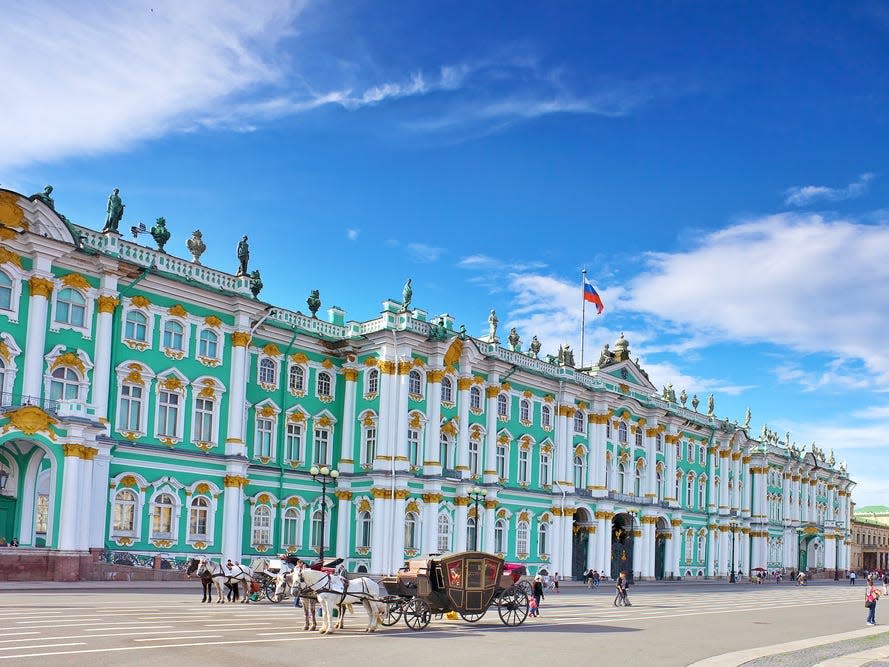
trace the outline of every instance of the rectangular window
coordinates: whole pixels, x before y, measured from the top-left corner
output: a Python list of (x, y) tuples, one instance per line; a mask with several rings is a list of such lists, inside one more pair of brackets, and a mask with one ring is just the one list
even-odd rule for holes
[(522, 483), (529, 483), (529, 451), (521, 448), (518, 455), (518, 481)]
[(542, 454), (540, 458), (540, 469), (539, 467), (540, 478), (539, 482), (541, 486), (547, 486), (551, 485), (550, 468), (550, 458), (548, 454)]
[(362, 465), (371, 466), (375, 457), (376, 445), (376, 428), (367, 428), (365, 431), (365, 440), (362, 455)]
[(314, 433), (315, 451), (315, 459), (314, 463), (319, 464), (328, 464), (329, 450), (329, 444), (330, 432), (324, 429), (316, 429)]
[(469, 459), (469, 467), (471, 475), (479, 475), (479, 453), (480, 443), (474, 440), (470, 440), (468, 449)]
[(254, 448), (255, 455), (259, 457), (266, 457), (268, 458), (272, 456), (272, 439), (274, 427), (274, 423), (271, 419), (257, 418), (256, 423), (256, 440)]
[(203, 398), (197, 398), (195, 401), (195, 420), (194, 437), (197, 442), (212, 442), (214, 438), (213, 428), (214, 400)]
[(157, 431), (159, 436), (172, 437), (178, 437), (178, 422), (180, 402), (180, 396), (173, 392), (161, 390), (159, 396), (158, 427)]
[(498, 445), (496, 449), (496, 470), (498, 475), (501, 479), (505, 479), (507, 476), (507, 451), (506, 447), (502, 445)]
[(407, 438), (408, 446), (408, 457), (410, 465), (414, 467), (419, 466), (419, 447), (420, 437), (418, 429), (408, 429), (408, 434)]
[(301, 461), (302, 447), (302, 425), (288, 422), (286, 431), (285, 458), (292, 461)]
[(122, 385), (121, 390), (119, 416), (119, 428), (122, 430), (140, 432), (140, 426), (142, 391), (142, 387), (131, 385)]
[(194, 506), (190, 509), (189, 528), (189, 534), (191, 539), (207, 539), (208, 511), (206, 507), (202, 506)]

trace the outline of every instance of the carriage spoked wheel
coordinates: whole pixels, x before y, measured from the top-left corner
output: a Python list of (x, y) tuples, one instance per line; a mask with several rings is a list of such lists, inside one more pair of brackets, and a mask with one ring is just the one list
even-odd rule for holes
[(270, 602), (275, 603), (281, 602), (275, 595), (276, 585), (276, 581), (267, 581), (263, 586), (263, 592), (265, 596)]
[(529, 598), (523, 589), (513, 586), (501, 592), (495, 599), (498, 609), (498, 613), (503, 624), (509, 626), (517, 626), (522, 624), (526, 619), (528, 614)]
[(383, 626), (392, 626), (400, 620), (402, 615), (403, 600), (396, 598), (385, 600), (386, 604), (386, 611), (381, 622)]
[(531, 582), (526, 580), (520, 580), (515, 584), (515, 588), (524, 592), (529, 599), (532, 595), (533, 591)]
[(413, 630), (421, 630), (429, 625), (431, 618), (431, 610), (428, 604), (423, 600), (416, 598), (410, 598), (403, 606), (402, 612), (406, 625)]
[(458, 612), (463, 620), (470, 623), (474, 623), (480, 620), (485, 616), (486, 610), (479, 612)]

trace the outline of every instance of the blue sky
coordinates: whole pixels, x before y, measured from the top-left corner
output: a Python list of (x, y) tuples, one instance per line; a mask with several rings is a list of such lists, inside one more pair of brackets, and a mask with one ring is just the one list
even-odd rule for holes
[(353, 319), (368, 319), (413, 276), (414, 304), (433, 315), (448, 311), (474, 335), (486, 333), (488, 310), (496, 308), (504, 332), (515, 325), (526, 344), (536, 334), (550, 354), (566, 341), (579, 353), (580, 270), (585, 266), (607, 305), (602, 317), (587, 316), (586, 360), (623, 332), (655, 384), (715, 398), (719, 416), (740, 420), (749, 405), (756, 434), (764, 424), (806, 446), (813, 441), (848, 461), (858, 504), (889, 503), (886, 448), (889, 431), (889, 262), (889, 68), (889, 6), (886, 2), (678, 3), (252, 2), (142, 2), (33, 2), (6, 10), (0, 33), (0, 185), (30, 194), (52, 183), (58, 209), (79, 224), (101, 228), (108, 192), (118, 186), (127, 206), (122, 229), (164, 215), (173, 234), (168, 249), (187, 257), (183, 242), (195, 228), (203, 230), (208, 265), (234, 271), (236, 242), (244, 232), (251, 238), (251, 267), (263, 271), (265, 300), (304, 311), (308, 290), (319, 288), (325, 306), (340, 305)]

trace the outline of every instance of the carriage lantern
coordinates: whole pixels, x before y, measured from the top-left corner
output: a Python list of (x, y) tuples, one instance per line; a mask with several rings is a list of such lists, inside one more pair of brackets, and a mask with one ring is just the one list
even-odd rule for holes
[(309, 471), (314, 481), (320, 482), (322, 486), (320, 540), (320, 549), (319, 558), (322, 566), (324, 562), (325, 521), (326, 507), (326, 488), (328, 483), (335, 482), (339, 475), (338, 471), (325, 465), (320, 467), (313, 465)]

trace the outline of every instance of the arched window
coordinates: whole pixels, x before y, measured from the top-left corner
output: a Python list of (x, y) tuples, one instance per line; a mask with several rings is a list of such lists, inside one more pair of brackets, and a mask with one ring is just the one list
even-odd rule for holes
[(370, 511), (364, 511), (359, 513), (358, 520), (357, 535), (358, 547), (367, 548), (371, 547), (372, 527), (372, 519)]
[(254, 509), (252, 516), (252, 536), (251, 545), (270, 545), (272, 541), (271, 538), (271, 509), (265, 505), (257, 505)]
[(640, 448), (643, 447), (643, 434), (641, 428), (637, 428), (635, 435), (635, 445)]
[(451, 550), (451, 524), (450, 519), (447, 514), (441, 513), (438, 517), (437, 550), (440, 553), (444, 553)]
[(662, 469), (656, 469), (657, 496), (658, 503), (659, 502), (663, 501), (665, 496), (665, 484), (664, 475)]
[(618, 426), (618, 441), (622, 444), (628, 444), (628, 435), (627, 424), (621, 421)]
[(453, 403), (453, 384), (451, 378), (444, 376), (441, 381), (441, 401), (445, 403)]
[(701, 478), (698, 482), (698, 507), (702, 509), (706, 506), (706, 478)]
[(408, 386), (409, 394), (416, 396), (422, 396), (422, 378), (421, 373), (415, 369), (410, 371), (408, 381)]
[(530, 483), (530, 454), (529, 450), (525, 448), (520, 448), (518, 454), (518, 481), (525, 484)]
[(10, 403), (11, 399), (11, 396), (7, 396), (4, 390), (6, 386), (6, 367), (2, 358), (0, 358), (0, 406), (4, 406)]
[(538, 527), (538, 556), (546, 555), (549, 553), (548, 548), (548, 524), (544, 522), (541, 522)]
[(584, 433), (585, 429), (585, 416), (582, 410), (576, 410), (574, 414), (574, 431), (578, 433)]
[(685, 534), (685, 553), (684, 555), (686, 563), (690, 563), (693, 558), (694, 538), (694, 534), (692, 529), (688, 529)]
[(113, 533), (116, 535), (130, 535), (135, 534), (137, 497), (133, 491), (125, 489), (117, 492), (114, 499), (113, 508)]
[(643, 467), (636, 465), (634, 472), (634, 496), (642, 496), (642, 483)]
[(289, 507), (284, 511), (283, 518), (283, 522), (282, 545), (290, 547), (299, 545), (299, 528), (300, 512), (298, 508), (294, 507)]
[(689, 508), (694, 507), (694, 490), (695, 478), (693, 474), (689, 474), (686, 481), (686, 501)]
[(539, 484), (542, 486), (547, 486), (551, 485), (551, 460), (548, 452), (541, 452), (540, 458), (539, 477)]
[(541, 424), (543, 428), (550, 428), (552, 423), (552, 408), (548, 405), (543, 405), (541, 408)]
[(656, 452), (659, 453), (663, 452), (663, 436), (660, 432), (656, 436)]
[(404, 530), (404, 549), (417, 549), (417, 536), (418, 518), (416, 514), (412, 512), (408, 512), (405, 517)]
[(50, 387), (50, 400), (77, 400), (79, 397), (80, 385), (80, 379), (77, 373), (73, 369), (65, 367), (61, 367), (52, 372)]
[(498, 417), (504, 418), (508, 417), (508, 406), (509, 408), (508, 398), (505, 393), (499, 393), (497, 399), (497, 411)]
[(0, 271), (0, 309), (5, 310), (12, 310), (12, 280), (4, 272)]
[(168, 349), (179, 351), (183, 351), (183, 326), (178, 322), (170, 320), (165, 323), (163, 333), (163, 346)]
[(153, 503), (152, 530), (152, 537), (170, 538), (173, 534), (173, 519), (175, 504), (173, 497), (170, 494), (164, 493), (156, 497)]
[(136, 384), (121, 384), (118, 415), (118, 429), (133, 432), (141, 432), (141, 417), (143, 406), (143, 388)]
[(467, 519), (467, 547), (470, 549), (476, 549), (480, 546), (477, 541), (477, 529), (478, 523), (476, 517), (471, 517)]
[(627, 487), (627, 478), (626, 480), (627, 473), (626, 466), (624, 462), (620, 462), (617, 469), (618, 481), (617, 479), (618, 484), (617, 493), (626, 493)]
[(376, 428), (372, 426), (370, 427), (365, 427), (363, 431), (363, 437), (364, 441), (361, 450), (361, 464), (364, 466), (371, 466), (376, 456), (377, 432)]
[(610, 452), (606, 452), (605, 469), (605, 486), (606, 490), (612, 490), (612, 484), (611, 461), (612, 457)]
[(706, 550), (706, 543), (705, 536), (701, 534), (698, 536), (697, 551), (697, 561), (701, 563), (705, 562)]
[(189, 540), (207, 540), (209, 536), (208, 528), (209, 524), (210, 501), (206, 497), (200, 496), (194, 496), (191, 502), (189, 510)]
[(495, 522), (494, 531), (494, 551), (497, 553), (506, 553), (507, 549), (506, 536), (506, 531), (507, 527), (505, 519), (499, 519)]
[(201, 331), (199, 338), (199, 349), (198, 354), (202, 357), (214, 359), (218, 358), (218, 336), (215, 332), (208, 329), (205, 329)]
[(55, 322), (80, 327), (84, 326), (85, 314), (85, 297), (79, 292), (71, 288), (64, 288), (58, 294), (55, 309)]
[(288, 379), (288, 387), (291, 392), (301, 392), (305, 391), (305, 370), (300, 366), (296, 365), (292, 365), (289, 370)]
[(522, 399), (520, 402), (520, 420), (524, 422), (530, 421), (531, 407), (531, 402), (527, 399)]
[[(310, 533), (311, 549), (319, 549), (321, 543), (322, 513), (320, 509), (313, 510), (311, 521)], [(327, 527), (325, 524), (325, 536), (327, 532)]]
[(478, 386), (474, 386), (470, 388), (470, 409), (478, 411), (482, 409), (481, 391)]
[(414, 467), (419, 466), (420, 440), (420, 430), (415, 428), (408, 428), (407, 436), (408, 454), (408, 460), (410, 465)]
[(147, 317), (139, 311), (132, 310), (127, 313), (125, 327), (125, 338), (131, 340), (139, 342), (147, 342)]
[(517, 554), (529, 554), (529, 524), (525, 521), (519, 521), (516, 530), (516, 550)]
[(582, 489), (586, 487), (586, 470), (585, 461), (583, 456), (578, 455), (574, 457), (574, 463), (573, 467), (574, 471), (574, 485), (576, 489)]
[(374, 368), (367, 371), (366, 380), (366, 394), (377, 394), (379, 389), (379, 371)]
[(317, 387), (317, 395), (323, 397), (331, 397), (331, 377), (329, 373), (325, 372), (318, 372), (316, 383)]
[(276, 361), (270, 358), (261, 358), (259, 365), (259, 377), (258, 379), (261, 384), (272, 385), (276, 385), (277, 365)]
[(680, 494), (682, 474), (681, 471), (676, 473), (674, 493), (676, 501), (681, 504), (681, 492)]

